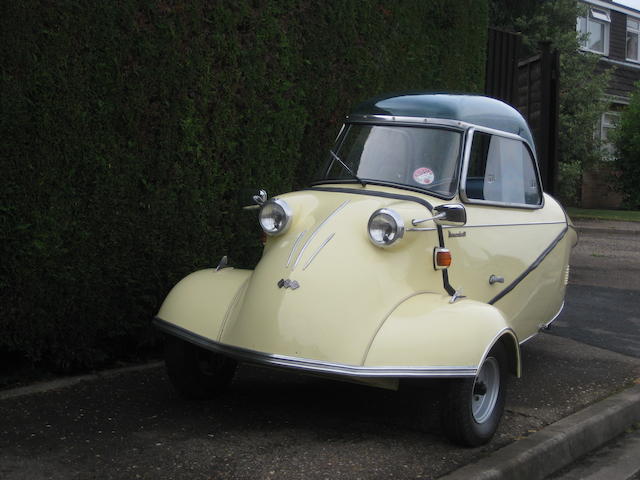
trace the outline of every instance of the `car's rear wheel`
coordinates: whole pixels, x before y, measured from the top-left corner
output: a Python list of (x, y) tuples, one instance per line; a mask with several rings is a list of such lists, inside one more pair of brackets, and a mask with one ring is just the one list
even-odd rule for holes
[(165, 346), (165, 362), (167, 373), (171, 382), (180, 395), (189, 399), (210, 399), (226, 389), (233, 377), (237, 364), (234, 360), (207, 350), (175, 337), (168, 337)]
[(507, 378), (506, 363), (506, 354), (503, 346), (499, 342), (490, 351), (480, 368), (475, 378), (452, 381), (446, 396), (443, 414), (443, 426), (446, 434), (455, 443), (466, 446), (477, 446), (487, 443), (493, 437), (503, 413), (506, 396), (506, 382)]

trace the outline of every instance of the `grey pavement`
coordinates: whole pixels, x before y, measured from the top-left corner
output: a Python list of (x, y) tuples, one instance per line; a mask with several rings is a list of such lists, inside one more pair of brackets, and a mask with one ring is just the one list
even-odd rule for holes
[(0, 479), (127, 479), (131, 478), (176, 479), (206, 478), (223, 479), (308, 479), (435, 478), (477, 460), (506, 445), (529, 438), (544, 427), (606, 397), (640, 378), (640, 360), (546, 334), (531, 339), (523, 350), (525, 377), (512, 380), (506, 413), (494, 441), (482, 448), (466, 449), (454, 446), (445, 441), (435, 421), (418, 426), (420, 416), (433, 409), (435, 398), (415, 396), (248, 366), (241, 367), (229, 391), (214, 402), (187, 402), (176, 397), (161, 368), (111, 375), (59, 389), (0, 400)]
[(577, 462), (549, 477), (549, 480), (624, 480), (636, 478), (640, 472), (640, 432), (637, 428), (640, 424), (638, 424), (614, 440), (606, 444), (596, 452), (589, 455)]
[[(569, 285), (564, 312), (553, 325), (552, 333), (610, 350), (640, 358), (640, 222), (578, 221), (576, 225), (580, 236), (578, 244), (573, 250), (571, 258), (571, 284)], [(618, 234), (607, 233), (615, 227)]]
[[(633, 397), (640, 389), (640, 359), (562, 336), (542, 334), (523, 345), (523, 378), (511, 381), (504, 418), (494, 440), (484, 447), (469, 449), (453, 446), (444, 439), (437, 423), (437, 393), (405, 394), (249, 366), (242, 366), (228, 391), (214, 402), (188, 402), (177, 398), (160, 367), (112, 373), (61, 384), (32, 386), (30, 391), (0, 393), (0, 477), (4, 480), (27, 479), (272, 479), (338, 479), (437, 478), (447, 474), (460, 476), (465, 468), (467, 478), (542, 478), (540, 465), (556, 470), (579, 456), (581, 448), (592, 448), (616, 436), (628, 418), (634, 417)], [(514, 454), (525, 474), (510, 477)], [(588, 249), (578, 254), (574, 272), (579, 274), (581, 255), (591, 256)], [(587, 273), (572, 287), (589, 286)], [(582, 245), (588, 245), (585, 238), (600, 232), (583, 234)], [(616, 305), (611, 305), (611, 316), (616, 315)], [(541, 452), (536, 458), (529, 452)]]
[(579, 236), (579, 241), (572, 253), (571, 264), (571, 284), (601, 286), (609, 288), (640, 290), (640, 222), (583, 221), (575, 221)]

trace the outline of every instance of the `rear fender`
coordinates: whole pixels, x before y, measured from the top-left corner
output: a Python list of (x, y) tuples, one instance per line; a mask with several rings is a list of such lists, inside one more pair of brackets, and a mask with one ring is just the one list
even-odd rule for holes
[(432, 367), (454, 372), (467, 372), (478, 369), (493, 346), (499, 342), (503, 343), (509, 359), (509, 368), (515, 375), (520, 376), (520, 352), (517, 338), (500, 311), (491, 305), (468, 299), (461, 299), (452, 304), (448, 303), (451, 297), (433, 293), (421, 293), (407, 299), (397, 306), (382, 324), (373, 338), (364, 360), (364, 366), (401, 366)]
[(209, 269), (197, 271), (182, 279), (169, 293), (156, 316), (162, 320), (212, 340), (218, 341), (225, 324), (237, 313), (237, 306), (244, 295), (250, 277), (254, 271), (230, 268), (225, 268), (221, 270)]

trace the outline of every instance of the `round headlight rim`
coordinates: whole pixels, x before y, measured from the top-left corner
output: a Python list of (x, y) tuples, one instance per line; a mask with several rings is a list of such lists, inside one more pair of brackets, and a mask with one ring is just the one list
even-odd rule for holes
[[(369, 219), (367, 227), (368, 235), (370, 240), (376, 247), (387, 248), (397, 245), (399, 241), (403, 238), (405, 231), (405, 222), (398, 212), (392, 209), (384, 207), (377, 210), (372, 213)], [(375, 217), (382, 214), (387, 215), (392, 218), (396, 225), (394, 239), (388, 243), (380, 243), (374, 240), (371, 234), (371, 223)]]
[[(282, 199), (276, 198), (272, 198), (263, 203), (260, 210), (258, 217), (259, 223), (262, 229), (266, 235), (271, 236), (278, 236), (283, 234), (287, 232), (290, 227), (293, 213), (292, 209), (286, 201)], [(284, 226), (280, 230), (274, 231), (270, 231), (265, 228), (262, 222), (262, 214), (263, 210), (266, 206), (274, 204), (281, 208), (284, 214), (285, 218)]]

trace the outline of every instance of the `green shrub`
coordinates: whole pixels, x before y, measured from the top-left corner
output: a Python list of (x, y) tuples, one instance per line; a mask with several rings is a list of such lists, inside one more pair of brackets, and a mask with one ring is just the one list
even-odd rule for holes
[(614, 141), (616, 148), (616, 163), (619, 173), (616, 177), (616, 184), (624, 196), (624, 207), (631, 210), (640, 210), (640, 176), (640, 82), (637, 82), (628, 107), (622, 112), (618, 125), (614, 132)]
[(487, 9), (486, 0), (385, 2), (381, 1), (259, 0), (150, 2), (139, 0), (112, 2), (23, 0), (5, 4), (0, 19), (0, 158), (3, 164), (0, 197), (0, 307), (0, 356), (11, 353), (60, 369), (95, 366), (133, 353), (152, 340), (150, 321), (172, 284), (194, 269), (215, 265), (222, 254), (229, 254), (232, 264), (250, 268), (260, 256), (259, 234), (254, 216), (239, 209), (250, 200), (246, 190), (264, 187), (273, 195), (306, 183), (317, 168), (349, 108), (365, 98), (389, 91), (415, 89), (482, 91)]

